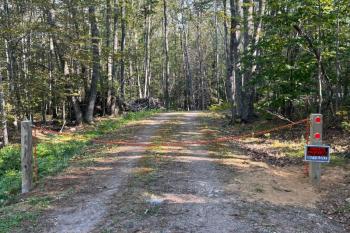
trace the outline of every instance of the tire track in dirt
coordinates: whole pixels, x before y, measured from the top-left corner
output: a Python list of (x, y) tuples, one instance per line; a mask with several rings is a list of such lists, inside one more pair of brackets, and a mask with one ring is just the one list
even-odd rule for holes
[[(294, 206), (273, 204), (269, 202), (249, 200), (241, 190), (234, 188), (239, 186), (235, 177), (246, 174), (247, 171), (233, 164), (227, 165), (222, 162), (220, 151), (216, 149), (218, 145), (208, 146), (182, 143), (206, 138), (205, 127), (205, 113), (172, 113), (162, 114), (153, 119), (144, 129), (132, 135), (137, 142), (150, 142), (153, 147), (132, 147), (128, 146), (118, 147), (119, 155), (117, 161), (106, 162), (109, 167), (99, 175), (93, 174), (88, 186), (101, 185), (107, 187), (101, 190), (94, 188), (76, 194), (50, 214), (51, 223), (45, 232), (85, 232), (98, 233), (102, 232), (177, 233), (197, 232), (202, 233), (218, 232), (223, 233), (275, 232), (288, 233), (302, 232), (309, 233), (323, 233), (345, 232), (338, 224), (328, 219), (317, 210)], [(244, 151), (238, 150), (234, 152), (249, 161), (249, 156), (244, 155)], [(178, 146), (162, 146), (162, 142), (177, 142)]]
[(217, 158), (219, 154), (213, 148), (195, 144), (183, 146), (180, 142), (204, 139), (203, 126), (203, 113), (172, 113), (172, 124), (165, 126), (155, 140), (160, 143), (166, 141), (177, 141), (180, 145), (173, 147), (167, 147), (151, 148), (145, 157), (135, 166), (141, 173), (130, 178), (127, 185), (123, 188), (124, 192), (114, 196), (108, 215), (93, 232), (103, 232), (178, 233), (197, 232), (201, 233), (216, 232), (224, 233), (270, 232), (293, 233), (298, 232), (313, 233), (326, 232), (324, 233), (345, 232), (340, 226), (313, 209), (284, 205), (275, 205), (271, 203), (260, 201), (248, 201), (240, 191), (227, 188), (236, 185), (234, 177), (242, 170), (222, 164), (221, 160)]
[[(140, 147), (124, 146), (118, 148), (118, 154), (111, 155), (111, 160), (104, 160), (100, 162), (96, 174), (92, 173), (89, 180), (87, 182), (87, 186), (78, 193), (63, 202), (61, 202), (62, 206), (58, 206), (47, 216), (48, 220), (42, 232), (59, 233), (83, 233), (92, 231), (99, 222), (103, 219), (107, 212), (111, 198), (115, 193), (123, 191), (119, 190), (128, 179), (133, 170), (133, 168), (139, 159), (143, 156), (147, 149), (146, 147)], [(166, 114), (159, 114), (148, 121), (148, 123), (141, 131), (137, 131), (135, 135), (129, 135), (139, 141), (147, 143), (154, 136), (161, 125), (166, 123), (169, 118)]]

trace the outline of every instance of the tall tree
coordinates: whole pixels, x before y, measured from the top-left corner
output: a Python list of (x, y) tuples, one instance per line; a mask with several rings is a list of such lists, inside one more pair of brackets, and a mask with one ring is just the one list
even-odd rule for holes
[(100, 53), (99, 40), (100, 34), (97, 23), (95, 6), (90, 6), (89, 9), (89, 19), (91, 28), (91, 32), (92, 54), (92, 77), (90, 87), (88, 102), (87, 111), (86, 109), (85, 118), (86, 122), (91, 123), (93, 122), (95, 104), (96, 102), (97, 92), (97, 88), (98, 82), (100, 78)]
[(253, 119), (255, 106), (285, 115), (290, 118), (298, 118), (317, 111), (339, 118), (347, 110), (350, 100), (349, 62), (350, 56), (349, 40), (350, 28), (348, 0), (295, 0), (168, 0), (115, 0), (83, 1), (77, 0), (53, 1), (16, 1), (2, 0), (0, 4), (0, 59), (4, 102), (8, 127), (18, 128), (18, 122), (25, 117), (44, 123), (53, 120), (59, 122), (70, 121), (80, 125), (84, 121), (91, 123), (96, 115), (117, 114), (118, 109), (137, 99), (156, 97), (169, 109), (173, 107), (188, 110), (205, 109), (209, 106), (227, 101), (231, 103), (232, 123), (245, 122)]
[(113, 65), (112, 70), (111, 91), (111, 108), (110, 112), (113, 116), (117, 114), (117, 109), (116, 90), (116, 82), (118, 79), (117, 75), (118, 73), (117, 67), (118, 61), (118, 56), (117, 58), (119, 46), (118, 28), (119, 20), (119, 0), (114, 0), (114, 5), (113, 30), (113, 55), (112, 60), (113, 58), (112, 65)]
[(120, 76), (120, 97), (122, 102), (126, 101), (125, 100), (125, 59), (126, 55), (125, 53), (126, 33), (126, 21), (127, 23), (126, 14), (126, 5), (125, 0), (122, 0), (121, 3), (121, 48)]
[(143, 97), (146, 98), (149, 96), (150, 78), (150, 66), (151, 58), (150, 43), (151, 43), (150, 39), (151, 29), (151, 10), (152, 10), (151, 6), (151, 2), (147, 0), (144, 6), (144, 52), (144, 90)]
[(106, 30), (106, 46), (108, 55), (107, 60), (106, 68), (107, 72), (107, 94), (106, 107), (109, 114), (112, 114), (112, 104), (113, 84), (113, 59), (114, 47), (112, 41), (115, 38), (112, 38), (112, 34), (114, 22), (112, 25), (112, 9), (111, 0), (106, 0), (106, 26), (105, 24)]
[(232, 103), (231, 110), (232, 119), (231, 117), (232, 124), (237, 119), (241, 119), (242, 114), (242, 82), (238, 74), (239, 74), (237, 65), (239, 56), (238, 52), (239, 40), (239, 32), (238, 28), (239, 24), (238, 20), (240, 16), (238, 10), (238, 4), (239, 0), (230, 0), (230, 49), (229, 54), (230, 60), (229, 58), (230, 63), (229, 70), (229, 78), (230, 86), (232, 90), (230, 94), (232, 95), (231, 99)]
[(166, 0), (163, 0), (163, 9), (164, 15), (163, 13), (164, 21), (164, 43), (165, 63), (165, 87), (164, 91), (165, 103), (167, 109), (171, 108), (170, 107), (169, 87), (170, 66), (169, 61), (169, 50), (168, 31), (168, 23), (167, 8), (167, 4)]
[[(8, 132), (7, 123), (7, 116), (6, 109), (4, 92), (3, 87), (3, 78), (1, 74), (0, 75), (0, 118), (2, 123), (1, 125), (3, 137), (3, 145), (5, 146), (9, 144)], [(1, 72), (1, 68), (0, 70)]]

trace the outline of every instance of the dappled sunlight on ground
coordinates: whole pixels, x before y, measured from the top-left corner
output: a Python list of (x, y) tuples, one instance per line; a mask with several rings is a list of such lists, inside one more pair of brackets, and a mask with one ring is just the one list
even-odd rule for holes
[[(61, 205), (59, 201), (54, 212), (49, 214), (54, 229), (78, 229), (89, 221), (85, 232), (292, 232), (297, 227), (305, 232), (332, 232), (323, 229), (340, 229), (317, 211), (316, 204), (323, 194), (311, 186), (303, 174), (301, 166), (276, 167), (264, 161), (254, 161), (248, 152), (238, 144), (228, 142), (222, 143), (213, 142), (208, 145), (196, 144), (199, 140), (211, 140), (224, 136), (220, 130), (221, 122), (208, 118), (208, 113), (164, 113), (150, 120), (141, 121), (136, 125), (130, 125), (124, 129), (106, 136), (105, 140), (127, 140), (136, 143), (131, 145), (105, 144), (101, 143), (95, 144), (89, 153), (97, 155), (51, 180), (52, 184), (46, 187), (46, 191), (60, 191), (72, 188), (75, 194)], [(245, 143), (260, 144), (281, 150), (299, 146), (281, 142), (272, 142), (247, 139)], [(311, 220), (316, 227), (308, 226)], [(96, 218), (90, 221), (91, 215)]]
[[(303, 175), (301, 167), (296, 167), (284, 169), (271, 166), (264, 162), (253, 161), (242, 151), (237, 150), (233, 153), (226, 147), (230, 145), (211, 145), (208, 150), (199, 145), (196, 150), (196, 145), (190, 146), (181, 146), (181, 142), (179, 142), (179, 147), (172, 147), (162, 146), (152, 149), (153, 153), (156, 153), (166, 159), (171, 159), (175, 162), (190, 163), (215, 163), (237, 172), (232, 178), (227, 178), (231, 182), (226, 186), (226, 191), (240, 193), (241, 198), (251, 201), (266, 201), (276, 205), (288, 206), (288, 205), (313, 208), (321, 196), (308, 182)], [(218, 136), (218, 130), (209, 130), (204, 125), (203, 129), (192, 132), (178, 130), (175, 134), (170, 133), (166, 130), (161, 131), (164, 135), (168, 134), (166, 139), (171, 138), (208, 135), (213, 136)], [(277, 149), (294, 148), (300, 147), (300, 143), (293, 143), (274, 141), (269, 144), (264, 144)], [(259, 140), (250, 138), (244, 141), (248, 143), (257, 143)]]
[(151, 203), (158, 204), (164, 202), (171, 204), (199, 204), (208, 203), (208, 199), (201, 197), (197, 195), (189, 194), (183, 194), (169, 193), (165, 193), (158, 195), (152, 194), (147, 192), (142, 195), (145, 199), (147, 201)]
[(250, 161), (249, 159), (245, 158), (228, 158), (230, 159), (223, 158), (221, 163), (225, 165), (232, 166), (236, 168), (237, 169), (246, 169), (254, 167), (263, 167), (268, 168), (268, 165), (264, 163)]
[(136, 175), (142, 175), (153, 172), (154, 170), (155, 172), (155, 169), (147, 167), (138, 167), (134, 169), (133, 170), (132, 172)]
[(208, 200), (202, 197), (196, 196), (198, 195), (186, 194), (176, 194), (171, 193), (167, 194), (162, 194), (162, 197), (167, 201), (170, 203), (174, 203), (181, 204), (188, 203), (199, 204), (208, 202)]

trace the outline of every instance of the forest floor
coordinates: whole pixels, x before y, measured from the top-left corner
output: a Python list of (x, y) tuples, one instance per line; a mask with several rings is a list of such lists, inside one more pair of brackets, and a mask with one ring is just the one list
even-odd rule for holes
[[(73, 163), (71, 167), (59, 175), (48, 178), (31, 194), (30, 204), (36, 206), (40, 213), (36, 220), (24, 222), (15, 232), (142, 232), (146, 233), (155, 232), (276, 232), (290, 233), (301, 232), (314, 233), (327, 232), (348, 232), (349, 222), (344, 216), (350, 212), (350, 205), (345, 200), (350, 197), (350, 173), (348, 164), (334, 165), (325, 168), (321, 187), (312, 187), (303, 173), (303, 165), (293, 159), (283, 159), (281, 145), (266, 138), (263, 142), (252, 139), (242, 140), (236, 143), (212, 143), (208, 145), (195, 144), (195, 140), (210, 140), (223, 135), (228, 130), (223, 127), (221, 119), (215, 114), (204, 112), (191, 113), (161, 113), (149, 119), (130, 124), (106, 136), (89, 146), (87, 159)], [(121, 140), (152, 144), (147, 145), (127, 144), (121, 146), (103, 142), (112, 142)], [(334, 202), (340, 202), (342, 206), (334, 205)], [(336, 196), (343, 199), (333, 200)], [(165, 145), (169, 141), (172, 145)]]

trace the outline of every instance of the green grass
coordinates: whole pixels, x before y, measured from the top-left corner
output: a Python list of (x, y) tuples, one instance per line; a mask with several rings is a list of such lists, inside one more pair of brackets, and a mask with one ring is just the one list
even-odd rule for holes
[[(38, 164), (39, 172), (39, 179), (50, 175), (54, 175), (68, 167), (72, 157), (78, 156), (83, 154), (84, 148), (88, 146), (91, 140), (107, 134), (116, 130), (129, 122), (140, 120), (148, 117), (156, 113), (158, 111), (144, 111), (146, 112), (129, 113), (120, 118), (104, 120), (100, 122), (91, 129), (84, 132), (68, 135), (51, 136), (37, 145)], [(0, 150), (0, 207), (10, 204), (16, 201), (21, 187), (20, 158), (20, 145), (11, 145)]]
[(230, 110), (231, 108), (231, 104), (228, 102), (223, 102), (225, 103), (211, 105), (209, 108), (209, 111), (217, 112), (220, 111)]
[(33, 221), (38, 217), (38, 213), (29, 211), (21, 211), (15, 210), (17, 211), (12, 211), (8, 209), (8, 212), (1, 216), (0, 219), (0, 231), (1, 233), (10, 232), (16, 227), (22, 223), (22, 222), (29, 221)]
[(51, 198), (47, 197), (32, 197), (27, 199), (27, 200), (17, 204), (1, 208), (0, 209), (0, 233), (13, 232), (13, 230), (24, 222), (32, 222), (31, 226), (35, 228), (35, 223), (41, 211), (47, 208), (50, 204)]
[[(101, 121), (92, 128), (83, 132), (67, 135), (51, 136), (38, 144), (37, 149), (39, 172), (39, 178), (56, 174), (68, 167), (72, 158), (79, 157), (84, 157), (89, 158), (88, 148), (93, 147), (90, 143), (91, 140), (112, 132), (116, 130), (130, 122), (137, 121), (149, 117), (159, 111), (144, 111), (146, 112), (129, 113), (118, 119), (110, 119)], [(0, 150), (0, 233), (4, 232), (12, 232), (24, 223), (28, 221), (34, 230), (39, 214), (49, 206), (51, 198), (47, 197), (33, 197), (17, 202), (21, 185), (20, 158), (20, 149), (19, 145), (12, 145)]]
[(341, 153), (333, 153), (332, 152), (331, 157), (330, 165), (335, 166), (345, 166), (349, 164), (350, 164), (350, 160), (347, 156), (346, 158), (345, 155)]
[(336, 209), (336, 212), (339, 213), (350, 213), (350, 204), (346, 203), (344, 205)]

